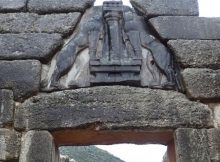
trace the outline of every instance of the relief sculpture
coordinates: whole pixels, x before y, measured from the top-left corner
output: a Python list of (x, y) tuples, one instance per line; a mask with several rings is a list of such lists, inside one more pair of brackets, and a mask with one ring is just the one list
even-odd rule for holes
[(59, 52), (54, 57), (49, 68), (45, 68), (42, 83), (42, 88), (46, 90), (66, 89), (70, 88), (85, 87), (99, 85), (128, 85), (155, 88), (166, 89), (181, 90), (180, 78), (178, 76), (178, 72), (175, 67), (173, 58), (168, 49), (152, 34), (151, 30), (146, 24), (146, 20), (142, 17), (137, 15), (133, 9), (127, 6), (124, 6), (121, 1), (105, 1), (102, 6), (95, 6), (86, 11), (78, 27), (70, 38)]

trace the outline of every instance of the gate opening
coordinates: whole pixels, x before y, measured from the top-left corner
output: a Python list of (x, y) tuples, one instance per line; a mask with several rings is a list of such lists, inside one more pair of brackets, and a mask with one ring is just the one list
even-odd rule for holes
[(59, 161), (63, 162), (168, 162), (167, 159), (166, 150), (167, 152), (167, 146), (155, 144), (144, 145), (128, 144), (116, 144), (112, 145), (102, 145), (80, 146), (67, 146), (61, 147), (59, 148), (60, 154), (62, 160)]
[[(156, 130), (152, 131), (138, 130), (98, 130), (78, 129), (76, 130), (63, 130), (52, 132), (55, 142), (60, 158), (59, 162), (91, 162), (91, 157), (97, 158), (96, 152), (100, 153), (101, 152), (105, 154), (109, 158), (105, 161), (104, 157), (102, 160), (95, 159), (93, 162), (111, 162), (109, 159), (113, 158), (112, 162), (170, 162), (176, 162), (176, 156), (174, 142), (174, 134), (173, 130)], [(80, 161), (78, 155), (85, 158)], [(138, 158), (145, 159), (142, 161)], [(151, 159), (150, 154), (152, 157)]]

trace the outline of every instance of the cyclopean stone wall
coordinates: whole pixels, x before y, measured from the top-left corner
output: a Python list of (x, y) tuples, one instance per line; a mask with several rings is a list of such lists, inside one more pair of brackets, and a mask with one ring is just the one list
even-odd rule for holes
[(170, 148), (170, 143), (174, 143), (172, 148), (167, 151), (168, 161), (173, 162), (215, 162), (220, 161), (220, 80), (220, 18), (206, 18), (198, 17), (198, 5), (196, 0), (186, 0), (182, 1), (170, 0), (131, 0), (132, 5), (139, 14), (144, 16), (158, 37), (171, 51), (180, 67), (186, 92), (184, 94), (179, 92), (124, 86), (103, 86), (47, 93), (41, 91), (40, 84), (42, 69), (42, 64), (47, 64), (51, 59), (62, 47), (67, 39), (71, 36), (86, 9), (93, 4), (93, 0), (12, 0), (6, 1), (0, 0), (0, 162), (49, 162), (58, 161), (57, 152), (57, 146), (70, 144), (86, 144), (132, 142), (141, 143), (145, 142), (167, 144)]

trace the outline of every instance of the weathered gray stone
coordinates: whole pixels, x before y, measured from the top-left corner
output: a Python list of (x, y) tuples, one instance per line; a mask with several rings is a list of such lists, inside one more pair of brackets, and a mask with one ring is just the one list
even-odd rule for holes
[(218, 40), (172, 40), (168, 42), (168, 45), (175, 55), (178, 63), (179, 63), (185, 68), (191, 67), (202, 68), (208, 68), (219, 69), (220, 67), (220, 41)]
[(9, 160), (18, 159), (20, 151), (20, 139), (21, 137), (20, 133), (7, 129), (0, 129), (0, 160)]
[(209, 153), (208, 146), (207, 131), (204, 129), (177, 129), (175, 136), (176, 137), (175, 142), (177, 162), (210, 162), (210, 158)]
[(19, 160), (21, 162), (52, 162), (54, 161), (55, 153), (54, 143), (53, 138), (49, 132), (45, 131), (29, 131), (24, 135), (22, 143), (21, 152)]
[(27, 34), (0, 34), (0, 59), (6, 60), (23, 59), (36, 59), (44, 61), (51, 57), (61, 45), (63, 43), (62, 38), (59, 34), (49, 34), (43, 33), (37, 34), (29, 33)]
[(210, 129), (209, 131), (208, 129), (208, 133), (209, 149), (211, 162), (219, 162), (220, 160), (220, 129)]
[(60, 12), (58, 13), (65, 12), (72, 12), (81, 11), (79, 12), (85, 11), (85, 9), (91, 6), (94, 2), (94, 0), (30, 0), (28, 4), (28, 7), (29, 11), (33, 12), (42, 13), (53, 13)]
[(23, 11), (25, 9), (26, 3), (27, 0), (0, 0), (0, 12), (10, 12), (19, 11)]
[(203, 100), (210, 99), (216, 99), (220, 97), (220, 70), (202, 69), (192, 68), (188, 68), (190, 69), (185, 69), (182, 73), (184, 82), (186, 87), (187, 92), (190, 98), (197, 99), (205, 99)]
[(15, 110), (15, 127), (18, 129), (44, 129), (51, 130), (65, 128), (72, 128), (85, 127), (94, 124), (98, 125), (100, 129), (104, 129), (149, 128), (151, 129), (156, 128), (173, 128), (189, 126), (192, 127), (208, 127), (213, 126), (212, 119), (208, 106), (200, 103), (189, 101), (183, 94), (173, 91), (153, 90), (145, 88), (141, 88), (117, 86), (111, 87), (98, 87), (64, 91), (47, 94), (41, 94), (28, 100)]
[(143, 14), (149, 16), (168, 15), (191, 15), (191, 16), (198, 15), (199, 13), (198, 4), (197, 0), (184, 0), (180, 1), (174, 0), (131, 0), (131, 3), (135, 9), (139, 11)]
[(214, 124), (216, 128), (220, 128), (220, 103), (212, 103), (208, 104), (210, 108), (211, 108), (213, 112), (213, 116)]
[(161, 16), (154, 18), (150, 19), (150, 23), (154, 26), (155, 29), (163, 39), (220, 39), (220, 30), (219, 26), (220, 22), (220, 18), (206, 18), (202, 17), (184, 16)]
[(63, 34), (65, 35), (70, 33), (75, 27), (80, 17), (80, 13), (76, 12), (75, 13), (61, 14), (42, 15), (38, 15), (33, 13), (16, 13), (0, 14), (0, 33), (18, 33), (35, 32), (40, 33), (38, 32), (51, 33), (58, 33)]
[(18, 33), (27, 32), (31, 32), (33, 31), (32, 27), (33, 28), (34, 23), (36, 20), (38, 16), (39, 15), (34, 14), (24, 13), (9, 13), (7, 14), (0, 14), (0, 33)]
[(11, 90), (7, 90), (3, 89), (4, 90), (0, 90), (0, 127), (1, 125), (3, 126), (9, 124), (11, 124), (13, 121), (13, 113), (14, 109), (13, 92)]
[(79, 20), (81, 14), (78, 12), (74, 12), (76, 13), (60, 14), (54, 14), (46, 15), (39, 17), (39, 19), (35, 22), (34, 29), (35, 32), (55, 33), (61, 33), (65, 35), (70, 33), (75, 29), (76, 25)]
[(219, 146), (220, 140), (220, 130), (218, 129), (200, 129), (202, 130), (194, 129), (177, 129), (175, 137), (176, 150), (177, 160), (179, 162), (184, 162), (188, 161), (193, 162), (219, 162), (220, 160), (220, 144)]
[(21, 101), (26, 98), (29, 97), (38, 92), (39, 88), (41, 71), (41, 65), (39, 61), (33, 60), (29, 60), (23, 61), (25, 60), (21, 61), (0, 61), (0, 85), (0, 89), (12, 89), (14, 93), (14, 96), (15, 100)]

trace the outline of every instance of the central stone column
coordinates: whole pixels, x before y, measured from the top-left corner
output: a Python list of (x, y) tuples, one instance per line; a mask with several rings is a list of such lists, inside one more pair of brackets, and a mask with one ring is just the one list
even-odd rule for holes
[[(104, 18), (106, 22), (107, 26), (108, 39), (109, 55), (109, 61), (113, 63), (120, 64), (121, 56), (120, 57), (122, 50), (121, 51), (122, 46), (122, 42), (121, 29), (120, 22), (119, 22), (122, 18), (122, 11), (118, 10), (114, 11), (108, 11), (104, 14)], [(103, 9), (106, 9), (106, 7), (103, 7)], [(104, 11), (105, 13), (105, 10)]]
[[(94, 85), (101, 84), (113, 84), (115, 83), (126, 84), (130, 83), (140, 85), (140, 74), (142, 62), (141, 58), (137, 59), (134, 59), (132, 53), (134, 53), (134, 49), (125, 31), (124, 26), (125, 22), (124, 15), (125, 9), (121, 1), (104, 1), (102, 10), (103, 28), (103, 48), (100, 55), (101, 56), (99, 60), (91, 59), (90, 62), (90, 72), (92, 75), (90, 82)], [(131, 45), (129, 49), (127, 49), (127, 45)]]

